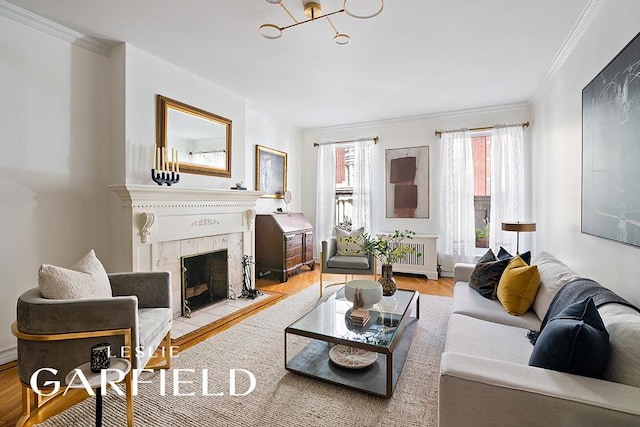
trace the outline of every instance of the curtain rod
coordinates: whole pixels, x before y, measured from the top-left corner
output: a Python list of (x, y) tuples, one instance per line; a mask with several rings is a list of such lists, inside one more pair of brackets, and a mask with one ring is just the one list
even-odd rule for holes
[[(496, 126), (489, 126), (485, 127), (479, 127), (467, 129), (470, 131), (477, 131), (490, 130), (494, 128)], [(436, 136), (440, 137), (443, 132), (445, 132), (446, 131), (437, 130), (434, 132)], [(530, 123), (529, 121), (528, 121), (526, 122), (520, 124), (523, 128), (529, 127)], [(464, 129), (460, 129), (458, 130), (462, 130)]]
[(365, 141), (369, 140), (373, 140), (374, 144), (378, 144), (379, 139), (378, 135), (374, 137), (358, 138), (357, 139), (338, 141), (330, 141), (319, 143), (314, 143), (313, 146), (316, 147), (323, 145), (337, 144), (355, 142)]

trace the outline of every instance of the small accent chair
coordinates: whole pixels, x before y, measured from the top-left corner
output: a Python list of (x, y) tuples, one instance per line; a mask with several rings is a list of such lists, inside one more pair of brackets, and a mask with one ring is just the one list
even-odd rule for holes
[[(336, 285), (345, 284), (347, 281), (347, 275), (375, 275), (375, 259), (372, 254), (365, 256), (339, 255), (337, 249), (337, 240), (334, 236), (327, 241), (322, 241), (320, 280), (320, 296), (322, 297), (324, 288)], [(345, 278), (344, 282), (331, 283), (325, 286), (323, 284), (323, 274), (345, 274)]]
[[(117, 273), (108, 275), (112, 290), (113, 298), (72, 299), (45, 299), (37, 287), (27, 291), (20, 296), (17, 303), (17, 320), (12, 326), (12, 331), (18, 339), (18, 373), (21, 381), (23, 414), (16, 426), (27, 426), (41, 422), (54, 414), (86, 397), (85, 389), (70, 390), (63, 396), (66, 385), (64, 381), (66, 374), (75, 368), (90, 361), (91, 347), (99, 343), (110, 343), (112, 355), (129, 359), (132, 369), (143, 369), (154, 355), (155, 350), (164, 342), (164, 351), (160, 359), (164, 359), (164, 364), (153, 363), (151, 367), (165, 369), (170, 367), (171, 342), (170, 335), (172, 320), (170, 274), (166, 272), (146, 272), (142, 273)], [(38, 387), (47, 395), (53, 390), (44, 386), (44, 381), (59, 381), (60, 391), (51, 398), (43, 398), (30, 387), (30, 381), (33, 374), (40, 368), (52, 368), (58, 371), (56, 375), (44, 371), (38, 375)], [(127, 425), (133, 427), (133, 398), (130, 372), (125, 378), (127, 406)]]

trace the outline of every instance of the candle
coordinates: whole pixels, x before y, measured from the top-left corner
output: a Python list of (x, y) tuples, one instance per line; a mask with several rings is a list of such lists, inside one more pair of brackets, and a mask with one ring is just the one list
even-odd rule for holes
[(163, 158), (162, 167), (163, 171), (166, 171), (167, 169), (167, 156), (166, 147), (163, 147)]
[(178, 152), (176, 149), (176, 170), (178, 174), (179, 172), (179, 163)]
[(153, 164), (152, 168), (156, 169), (157, 159), (157, 151), (155, 148), (153, 151)]

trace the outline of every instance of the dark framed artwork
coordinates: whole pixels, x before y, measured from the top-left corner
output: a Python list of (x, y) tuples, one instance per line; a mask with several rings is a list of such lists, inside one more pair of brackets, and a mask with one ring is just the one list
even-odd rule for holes
[(429, 218), (429, 146), (388, 149), (385, 150), (385, 180), (386, 218)]
[(260, 145), (256, 145), (256, 154), (255, 152), (256, 164), (255, 189), (265, 193), (262, 197), (273, 198), (283, 198), (286, 191), (287, 175), (287, 153)]
[(640, 33), (582, 90), (582, 209), (581, 232), (640, 247)]

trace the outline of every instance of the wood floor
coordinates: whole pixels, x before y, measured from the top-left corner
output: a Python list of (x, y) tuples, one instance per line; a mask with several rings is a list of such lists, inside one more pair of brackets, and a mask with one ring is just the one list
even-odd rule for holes
[[(21, 413), (21, 390), (15, 362), (0, 366), (0, 427), (14, 426)], [(285, 283), (280, 283), (278, 279), (268, 277), (256, 280), (256, 287), (261, 290), (288, 295), (294, 294), (318, 282), (319, 278), (319, 268), (314, 269), (316, 270), (303, 272), (292, 277)], [(394, 276), (399, 288), (416, 290), (423, 294), (446, 296), (453, 296), (453, 278), (441, 278), (437, 280), (426, 280), (425, 276), (405, 275), (396, 273)], [(181, 342), (180, 351), (188, 348), (232, 326), (247, 317), (276, 303), (282, 299), (274, 299), (273, 304), (267, 304), (252, 312), (236, 317), (205, 334), (186, 342)], [(323, 275), (324, 283), (344, 281), (344, 275)], [(369, 276), (356, 276), (353, 278), (372, 278)]]

